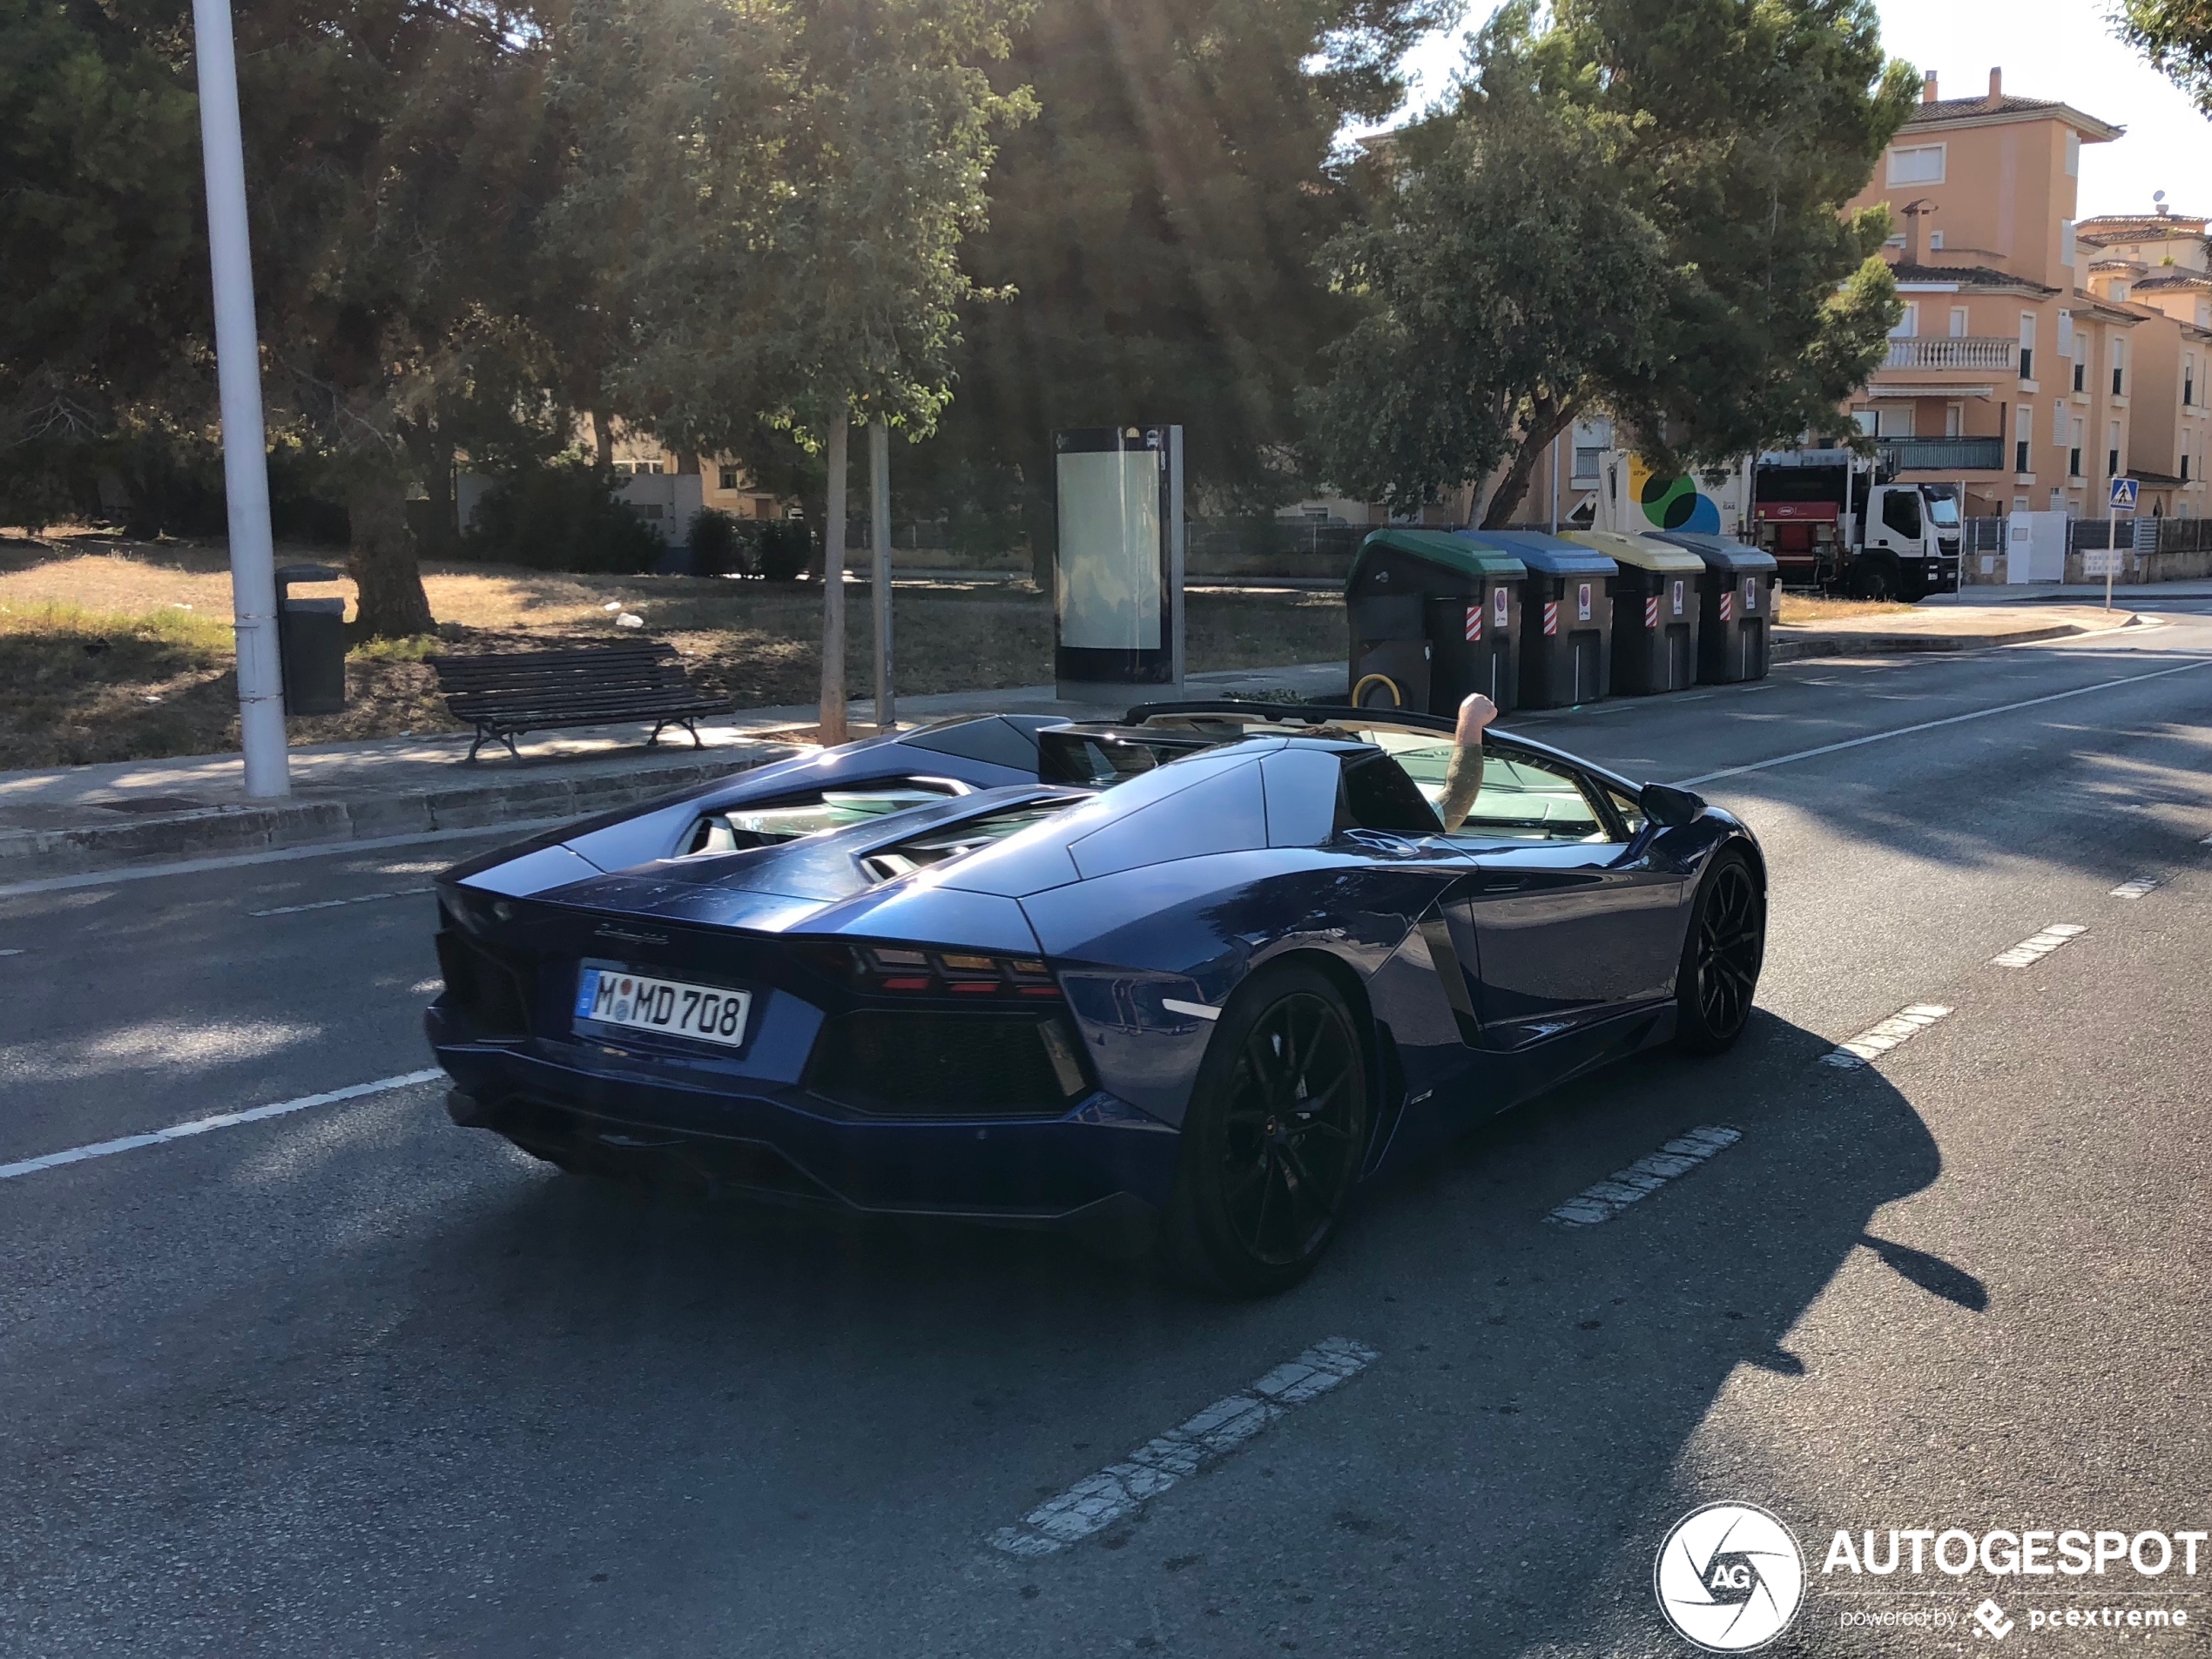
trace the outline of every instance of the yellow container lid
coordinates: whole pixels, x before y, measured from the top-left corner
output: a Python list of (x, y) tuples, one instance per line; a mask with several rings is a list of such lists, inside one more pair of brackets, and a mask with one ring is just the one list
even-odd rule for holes
[(1561, 536), (1614, 558), (1621, 564), (1650, 571), (1691, 575), (1703, 574), (1705, 562), (1692, 551), (1649, 538), (1613, 531), (1562, 529)]

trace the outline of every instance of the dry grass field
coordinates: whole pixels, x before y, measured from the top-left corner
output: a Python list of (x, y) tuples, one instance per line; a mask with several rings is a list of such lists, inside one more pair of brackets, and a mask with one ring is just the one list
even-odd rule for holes
[[(0, 542), (0, 769), (222, 752), (237, 743), (227, 563), (219, 548), (133, 543), (88, 535)], [(644, 618), (644, 637), (666, 639), (691, 659), (694, 677), (752, 707), (809, 703), (819, 691), (820, 591), (815, 584), (653, 577), (587, 577), (454, 563), (425, 566), (425, 586), (442, 637), (358, 647), (347, 659), (349, 708), (341, 715), (292, 720), (292, 739), (300, 745), (458, 728), (445, 716), (423, 657), (435, 651), (514, 651), (639, 636), (614, 625), (624, 610)], [(1027, 582), (981, 579), (901, 580), (897, 588), (897, 687), (902, 694), (1037, 685), (1052, 678), (1050, 606)], [(1345, 651), (1343, 608), (1335, 593), (1191, 594), (1187, 605), (1193, 671), (1325, 660)], [(848, 686), (865, 697), (873, 676), (866, 589), (852, 588)], [(280, 549), (279, 561), (327, 562), (327, 553)], [(301, 592), (353, 595), (347, 582)]]

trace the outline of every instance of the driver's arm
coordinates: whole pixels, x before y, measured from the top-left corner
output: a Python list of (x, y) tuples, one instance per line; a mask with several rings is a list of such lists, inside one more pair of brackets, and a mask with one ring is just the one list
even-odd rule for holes
[(1454, 751), (1448, 766), (1444, 792), (1438, 808), (1445, 833), (1453, 833), (1461, 826), (1480, 792), (1484, 768), (1482, 732), (1497, 717), (1497, 709), (1490, 698), (1479, 693), (1469, 695), (1460, 705), (1454, 736)]

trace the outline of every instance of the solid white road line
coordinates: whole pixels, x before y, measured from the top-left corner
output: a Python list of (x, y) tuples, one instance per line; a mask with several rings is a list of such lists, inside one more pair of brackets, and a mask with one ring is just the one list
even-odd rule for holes
[(0, 957), (10, 957), (25, 954), (23, 948), (8, 948), (0, 950)]
[(1862, 1068), (1952, 1012), (1944, 1005), (1921, 1004), (1907, 1006), (1898, 1014), (1844, 1042), (1822, 1057), (1822, 1063), (1845, 1069)]
[(2023, 968), (2030, 966), (2087, 931), (2082, 925), (2060, 923), (2048, 925), (2036, 934), (1991, 959), (1992, 965), (2011, 968)]
[(373, 893), (319, 901), (257, 910), (247, 913), (249, 916), (258, 918), (293, 914), (378, 900), (421, 895), (435, 891), (428, 886), (403, 889)]
[(444, 1076), (442, 1069), (433, 1068), (389, 1077), (340, 1089), (185, 1122), (155, 1131), (80, 1146), (0, 1166), (0, 1180), (14, 1178), (72, 1163), (178, 1140), (218, 1130), (426, 1083)]
[(132, 881), (309, 859), (326, 858), (456, 840), (503, 837), (521, 838), (576, 819), (565, 816), (368, 839), (270, 849), (255, 853), (218, 856), (28, 880), (0, 886), (0, 899), (111, 885)]
[(2140, 877), (2130, 880), (2111, 890), (2108, 896), (2130, 900), (2139, 899), (2155, 890), (2161, 884), (2159, 878)]
[(2120, 678), (2066, 691), (1855, 738), (1744, 765), (1721, 769), (1678, 781), (1677, 787), (1695, 787), (1728, 778), (1754, 772), (1908, 735), (2055, 702), (2107, 689), (2147, 681), (2212, 666), (2212, 658), (2204, 658), (2147, 673)]
[(1378, 1359), (1377, 1351), (1350, 1338), (1327, 1338), (1240, 1391), (1215, 1402), (1195, 1416), (1027, 1513), (1016, 1525), (998, 1529), (987, 1541), (1002, 1551), (1022, 1558), (1053, 1554), (1134, 1514), (1143, 1504), (1241, 1448), (1278, 1418), (1341, 1385)]
[(1568, 1226), (1588, 1226), (1601, 1224), (1740, 1139), (1742, 1131), (1728, 1126), (1713, 1125), (1695, 1128), (1601, 1182), (1595, 1184), (1548, 1213), (1548, 1220)]

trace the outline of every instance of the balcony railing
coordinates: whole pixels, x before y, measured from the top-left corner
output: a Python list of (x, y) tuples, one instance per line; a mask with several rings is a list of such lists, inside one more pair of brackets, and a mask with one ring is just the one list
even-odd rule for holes
[(2017, 340), (1994, 337), (1939, 337), (1893, 338), (1883, 367), (1891, 370), (1916, 369), (2012, 373), (2018, 361), (2019, 345)]
[(1894, 470), (1932, 470), (1947, 473), (2000, 469), (2004, 464), (2004, 440), (1995, 436), (1985, 437), (1883, 439), (1879, 444), (1884, 458)]

